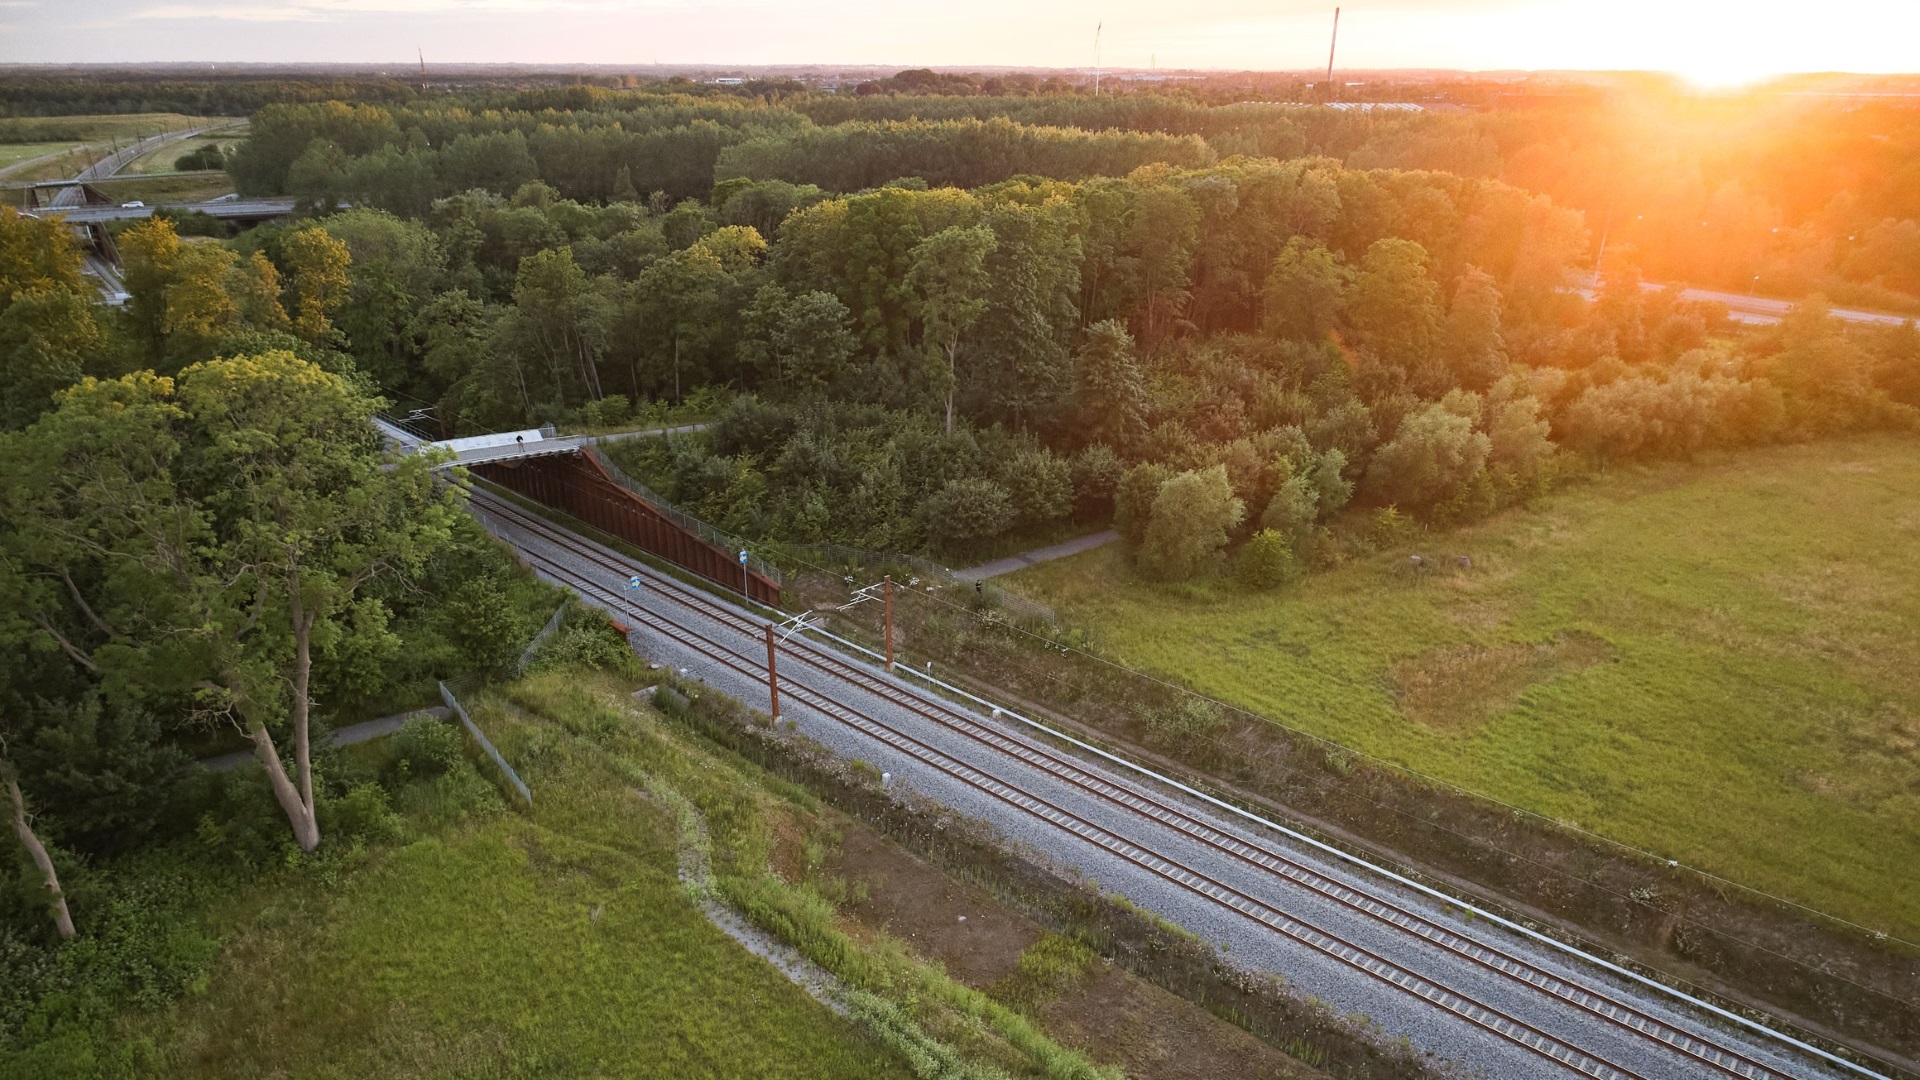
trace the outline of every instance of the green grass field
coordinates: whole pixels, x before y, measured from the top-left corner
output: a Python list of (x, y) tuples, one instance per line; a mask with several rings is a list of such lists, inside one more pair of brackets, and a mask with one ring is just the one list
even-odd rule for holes
[(16, 143), (10, 144), (0, 143), (0, 173), (4, 173), (24, 163), (55, 155), (63, 155), (76, 147), (74, 142), (48, 142)]
[(244, 126), (226, 129), (219, 132), (171, 143), (145, 155), (131, 163), (124, 171), (130, 174), (162, 174), (176, 172), (175, 162), (181, 157), (210, 145), (230, 149), (245, 135), (246, 130)]
[(0, 117), (0, 143), (53, 142), (95, 142), (143, 137), (206, 123), (206, 119), (171, 113), (140, 113), (136, 114), (93, 114), (45, 117)]
[(504, 818), (465, 835), (414, 842), (356, 877), (335, 896), (305, 904), (293, 899), (247, 933), (213, 974), (210, 993), (169, 1019), (164, 1043), (181, 1076), (404, 1077), (578, 1076), (582, 1077), (899, 1076), (884, 1052), (702, 919), (673, 879), (671, 827), (661, 814), (635, 799), (627, 810), (628, 841), (615, 847)]
[(159, 176), (147, 179), (122, 180), (111, 179), (98, 182), (95, 186), (110, 198), (119, 201), (141, 200), (150, 204), (203, 201), (235, 190), (230, 178), (224, 174), (204, 175), (187, 174)]
[[(413, 831), (409, 841), (349, 857), (333, 887), (257, 890), (230, 904), (231, 941), (194, 996), (169, 1009), (130, 1019), (128, 1032), (154, 1046), (142, 1075), (314, 1078), (405, 1077), (652, 1077), (673, 1078), (791, 1077), (905, 1078), (900, 1061), (851, 1022), (834, 1014), (706, 921), (677, 879), (676, 826), (671, 812), (596, 764), (592, 745), (557, 753), (549, 735), (546, 766), (529, 774), (539, 795), (533, 819), (497, 810), (457, 825)], [(437, 790), (417, 784), (395, 799), (408, 822), (445, 818)], [(376, 768), (381, 743), (352, 748)]]
[[(1005, 581), (1091, 629), (1107, 654), (1148, 670), (1181, 676), (1218, 697), (1393, 762), (1909, 939), (1920, 936), (1920, 549), (1920, 440), (1884, 437), (1750, 451), (1686, 464), (1617, 470), (1480, 525), (1420, 540), (1263, 595), (1223, 584), (1173, 587), (1139, 581), (1115, 546), (1028, 570)], [(1414, 551), (1438, 567), (1416, 575), (1407, 562)]]

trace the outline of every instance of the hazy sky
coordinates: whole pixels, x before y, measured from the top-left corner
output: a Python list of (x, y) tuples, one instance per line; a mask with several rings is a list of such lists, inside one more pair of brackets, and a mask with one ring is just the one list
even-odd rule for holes
[[(418, 46), (434, 61), (759, 64), (809, 62), (917, 65), (1092, 65), (1096, 24), (1104, 24), (1100, 56), (1107, 66), (1288, 69), (1324, 66), (1333, 2), (1290, 0), (979, 0), (942, 4), (893, 0), (270, 0), (0, 0), (0, 61), (326, 61), (411, 63)], [(1880, 72), (1920, 70), (1920, 0), (1359, 0), (1343, 4), (1340, 63), (1354, 67), (1659, 69), (1719, 84), (1786, 71), (1834, 70)]]

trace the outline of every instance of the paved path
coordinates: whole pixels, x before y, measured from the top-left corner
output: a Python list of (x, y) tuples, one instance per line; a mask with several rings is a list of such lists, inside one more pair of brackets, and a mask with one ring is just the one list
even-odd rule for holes
[[(323, 745), (345, 746), (364, 742), (396, 732), (409, 720), (423, 716), (445, 721), (451, 711), (442, 705), (349, 725), (335, 730), (323, 741)], [(258, 759), (254, 751), (249, 749), (219, 755), (201, 760), (201, 765), (210, 771), (228, 771)]]
[(613, 433), (586, 437), (596, 443), (611, 442), (646, 436), (663, 436), (701, 431), (712, 425), (704, 422), (679, 426)]
[(955, 572), (954, 577), (960, 581), (976, 581), (1011, 573), (1039, 563), (1067, 557), (1097, 548), (1118, 539), (1119, 535), (1116, 531), (1108, 530), (1045, 547), (1030, 550), (977, 566)]
[[(209, 124), (191, 128), (172, 131), (142, 139), (109, 154), (80, 171), (74, 178), (79, 181), (88, 182), (110, 178), (130, 164), (154, 150), (165, 145), (200, 135), (220, 125)], [(55, 207), (76, 207), (84, 204), (84, 194), (79, 185), (60, 189), (50, 200), (49, 205)]]

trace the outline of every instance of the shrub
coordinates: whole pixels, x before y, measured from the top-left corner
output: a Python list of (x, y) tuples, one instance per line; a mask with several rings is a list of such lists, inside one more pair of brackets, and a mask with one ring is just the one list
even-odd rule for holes
[(225, 168), (227, 161), (226, 156), (218, 145), (210, 143), (176, 158), (174, 165), (176, 171), (216, 170)]
[(1261, 531), (1275, 533), (1294, 543), (1309, 535), (1319, 515), (1319, 494), (1310, 476), (1299, 474), (1287, 478), (1273, 494), (1260, 518)]
[(618, 394), (612, 394), (582, 406), (579, 411), (581, 420), (585, 425), (592, 427), (609, 427), (627, 422), (632, 416), (631, 404), (626, 396)]
[(1292, 544), (1289, 538), (1271, 529), (1262, 529), (1244, 544), (1238, 554), (1236, 570), (1239, 580), (1250, 587), (1262, 589), (1272, 588), (1296, 579), (1301, 573), (1300, 563), (1295, 557)]
[(1103, 444), (1095, 444), (1085, 448), (1072, 459), (1071, 468), (1074, 499), (1076, 512), (1088, 516), (1098, 515), (1113, 508), (1116, 488), (1126, 471), (1125, 465), (1111, 448)]
[(1228, 530), (1238, 525), (1244, 515), (1244, 503), (1234, 495), (1224, 466), (1217, 465), (1205, 470), (1182, 473), (1162, 485), (1152, 504), (1152, 513), (1140, 553), (1142, 564), (1152, 573), (1166, 580), (1183, 580), (1195, 576), (1212, 562), (1226, 543)]
[(929, 536), (937, 543), (963, 544), (992, 537), (1006, 530), (1014, 520), (1015, 509), (1009, 492), (999, 484), (983, 478), (973, 477), (951, 480), (929, 498), (923, 508)]
[(1153, 504), (1163, 484), (1175, 475), (1174, 470), (1157, 462), (1147, 462), (1127, 471), (1117, 483), (1114, 494), (1115, 514), (1114, 521), (1115, 527), (1129, 544), (1137, 546), (1143, 542), (1151, 516)]
[(1065, 516), (1073, 508), (1074, 490), (1069, 462), (1046, 449), (1022, 449), (1006, 461), (1000, 471), (1000, 480), (1009, 495), (1017, 524), (1030, 527), (1044, 524)]
[(1405, 418), (1392, 440), (1375, 452), (1367, 472), (1368, 485), (1380, 500), (1423, 509), (1446, 500), (1470, 483), (1484, 468), (1492, 446), (1488, 436), (1474, 429), (1474, 420), (1445, 404), (1428, 404)]
[(1395, 507), (1391, 505), (1376, 510), (1369, 523), (1368, 538), (1376, 548), (1389, 548), (1409, 538), (1413, 531), (1413, 521)]
[(629, 669), (635, 662), (633, 653), (624, 636), (602, 617), (587, 619), (572, 619), (557, 632), (540, 651), (529, 666), (530, 672), (573, 666), (583, 666), (597, 670), (622, 671)]
[(398, 840), (404, 831), (402, 821), (390, 808), (386, 790), (376, 784), (368, 783), (353, 787), (345, 796), (322, 801), (319, 806), (322, 835), (336, 841), (358, 838), (379, 842)]
[(1146, 725), (1153, 736), (1165, 741), (1175, 741), (1201, 735), (1223, 724), (1226, 720), (1219, 705), (1208, 699), (1192, 694), (1184, 694), (1174, 705), (1153, 710), (1146, 716)]
[(417, 717), (407, 721), (393, 737), (393, 768), (404, 778), (437, 776), (454, 768), (464, 758), (462, 735), (452, 724), (427, 717)]

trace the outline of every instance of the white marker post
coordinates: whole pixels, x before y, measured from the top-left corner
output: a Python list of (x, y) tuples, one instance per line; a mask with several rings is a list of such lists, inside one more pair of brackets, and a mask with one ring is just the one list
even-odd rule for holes
[(750, 607), (751, 601), (749, 589), (748, 569), (749, 553), (746, 549), (741, 549), (738, 553), (738, 558), (742, 571), (742, 586), (743, 606)]

